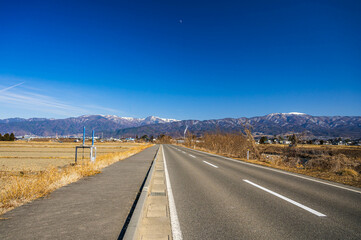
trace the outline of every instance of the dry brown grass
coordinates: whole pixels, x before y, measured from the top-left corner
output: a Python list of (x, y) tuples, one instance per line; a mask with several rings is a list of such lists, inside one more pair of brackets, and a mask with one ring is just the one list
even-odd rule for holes
[[(295, 149), (300, 152), (312, 154), (311, 155), (323, 154), (325, 153), (333, 155), (343, 154), (352, 159), (361, 159), (361, 148), (360, 146), (326, 145), (319, 145), (299, 144), (295, 147), (291, 148)], [(290, 149), (288, 145), (276, 144), (258, 144), (257, 147), (261, 153), (280, 154), (281, 154), (286, 150)]]
[(1, 189), (0, 194), (0, 215), (12, 209), (25, 203), (44, 196), (48, 194), (56, 189), (78, 180), (83, 177), (94, 175), (100, 172), (101, 169), (113, 163), (126, 158), (139, 152), (151, 146), (150, 144), (139, 144), (133, 146), (122, 152), (109, 153), (101, 155), (97, 158), (95, 163), (92, 163), (86, 160), (81, 161), (76, 165), (68, 165), (64, 167), (58, 167), (50, 166), (42, 171), (4, 171), (0, 172), (0, 185)]

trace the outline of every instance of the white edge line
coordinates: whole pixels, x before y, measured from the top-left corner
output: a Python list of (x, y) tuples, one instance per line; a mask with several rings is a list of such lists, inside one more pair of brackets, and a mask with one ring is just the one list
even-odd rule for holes
[(270, 190), (254, 183), (248, 180), (244, 179), (243, 180), (243, 181), (248, 183), (258, 188), (267, 192), (284, 200), (301, 208), (320, 217), (326, 217), (326, 215), (308, 207), (295, 201), (288, 198), (284, 196)]
[(203, 162), (215, 168), (217, 168), (219, 167), (208, 162), (203, 160)]
[(293, 174), (289, 172), (282, 171), (280, 170), (262, 166), (238, 160), (233, 159), (218, 155), (205, 152), (193, 149), (188, 149), (191, 150), (205, 154), (206, 154), (219, 157), (224, 159), (238, 163), (247, 165), (268, 170), (284, 174), (300, 178), (315, 182), (316, 182), (327, 185), (342, 189), (354, 192), (361, 194), (361, 191), (356, 190), (341, 186), (336, 185), (329, 183), (321, 181), (307, 177), (302, 176)]
[(164, 153), (164, 148), (162, 144), (162, 152), (163, 156), (164, 166), (166, 181), (168, 198), (170, 211), (171, 226), (172, 230), (172, 234), (173, 240), (181, 240), (183, 239), (181, 230), (176, 209), (175, 203), (173, 195), (170, 181), (166, 163), (166, 159)]

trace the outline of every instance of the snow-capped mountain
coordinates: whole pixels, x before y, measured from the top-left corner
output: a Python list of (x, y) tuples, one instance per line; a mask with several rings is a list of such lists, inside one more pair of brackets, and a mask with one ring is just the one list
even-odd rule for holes
[(12, 118), (0, 120), (0, 133), (10, 132), (14, 132), (16, 136), (23, 135), (54, 136), (55, 135), (72, 135), (81, 133), (84, 125), (86, 127), (86, 131), (89, 132), (93, 129), (97, 132), (109, 132), (125, 128), (130, 128), (153, 124), (171, 123), (179, 120), (161, 118), (153, 116), (150, 116), (146, 118), (120, 117), (113, 115), (82, 115), (84, 116), (61, 119), (31, 118), (30, 119), (16, 118)]
[(196, 120), (186, 120), (169, 123), (148, 125), (132, 128), (118, 130), (115, 134), (122, 135), (127, 135), (131, 136), (144, 134), (156, 136), (160, 134), (167, 134), (176, 137), (181, 137), (187, 125), (188, 131), (196, 135), (201, 135), (207, 132), (214, 132), (218, 131), (225, 132), (238, 132), (242, 130), (244, 124), (251, 126), (252, 131), (255, 136), (264, 135), (286, 135), (294, 133), (304, 133), (310, 136), (323, 137), (340, 137), (361, 138), (361, 117), (337, 116), (312, 116), (307, 114), (291, 112), (292, 113), (274, 113), (264, 116), (248, 118), (229, 118), (213, 120), (206, 120), (202, 121)]

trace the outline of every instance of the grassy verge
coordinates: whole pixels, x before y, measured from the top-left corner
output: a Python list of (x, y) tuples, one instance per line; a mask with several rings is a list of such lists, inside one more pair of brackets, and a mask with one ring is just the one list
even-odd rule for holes
[(101, 172), (101, 169), (111, 164), (135, 154), (151, 146), (153, 146), (148, 144), (132, 147), (125, 151), (121, 152), (105, 154), (97, 158), (96, 162), (92, 163), (88, 161), (83, 161), (76, 165), (68, 165), (62, 168), (56, 167), (49, 167), (43, 171), (34, 172), (32, 171), (6, 172), (0, 172), (0, 215), (10, 210), (40, 197), (43, 197), (56, 189), (78, 180), (84, 177), (94, 175)]
[[(345, 168), (335, 172), (331, 171), (327, 171), (323, 169), (307, 169), (300, 165), (299, 166), (291, 167), (286, 165), (280, 161), (272, 161), (264, 160), (266, 161), (254, 160), (248, 160), (244, 158), (238, 158), (228, 154), (224, 154), (198, 147), (196, 146), (192, 148), (201, 151), (219, 155), (231, 158), (242, 161), (256, 164), (274, 168), (305, 175), (322, 179), (340, 183), (352, 186), (361, 188), (361, 174), (354, 170), (353, 169)], [(188, 147), (183, 145), (182, 145), (184, 147)]]

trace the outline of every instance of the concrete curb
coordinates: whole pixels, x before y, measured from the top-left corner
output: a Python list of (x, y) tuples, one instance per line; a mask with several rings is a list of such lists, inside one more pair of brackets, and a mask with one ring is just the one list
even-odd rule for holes
[(151, 168), (148, 175), (145, 183), (142, 189), (141, 194), (137, 203), (129, 224), (127, 228), (123, 239), (126, 240), (135, 240), (137, 237), (138, 229), (141, 221), (143, 217), (144, 211), (143, 211), (148, 195), (148, 188), (154, 172), (155, 166), (155, 161), (157, 158), (161, 147), (159, 146), (157, 153), (154, 158), (152, 164)]

